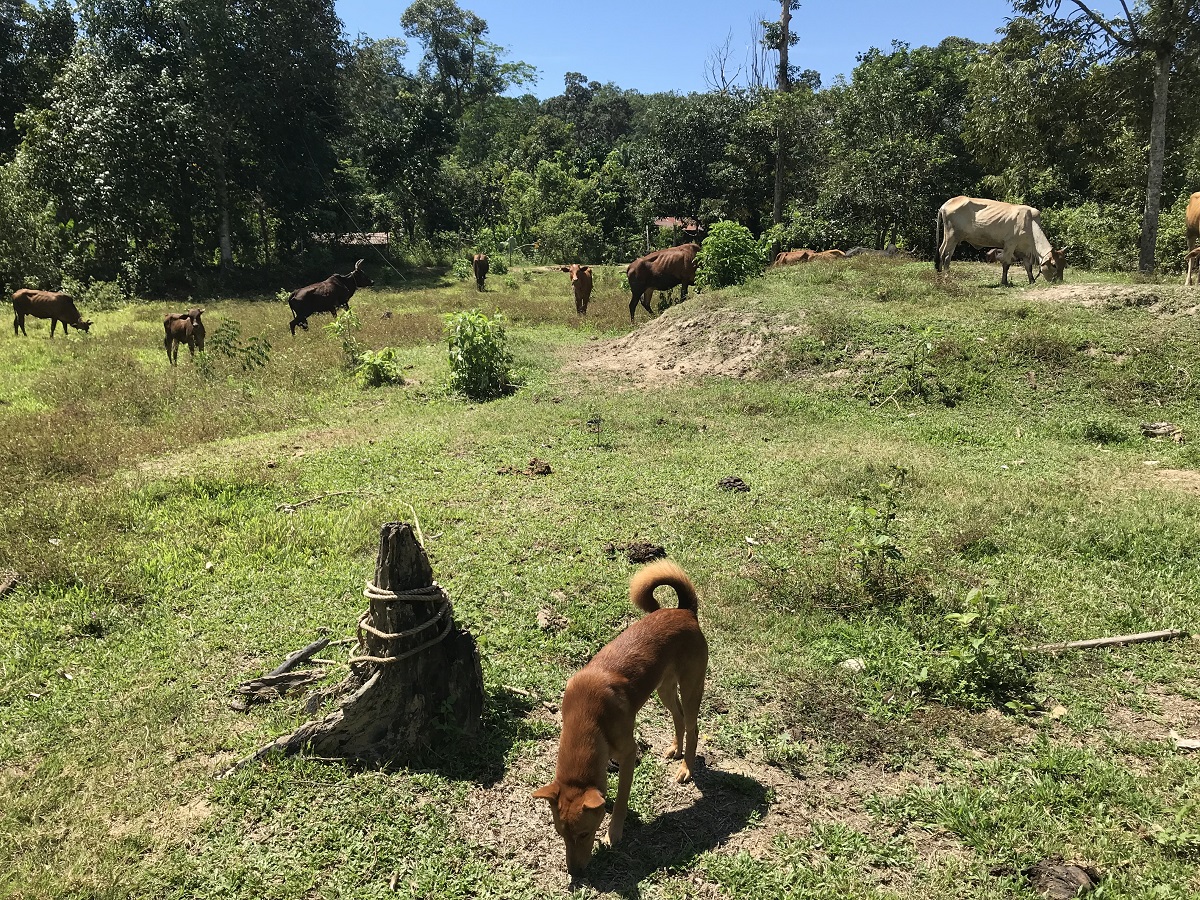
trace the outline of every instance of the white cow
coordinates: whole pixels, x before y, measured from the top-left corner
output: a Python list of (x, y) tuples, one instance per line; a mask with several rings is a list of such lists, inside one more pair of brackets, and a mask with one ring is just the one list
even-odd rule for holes
[(946, 271), (959, 242), (966, 241), (978, 248), (1001, 248), (1002, 284), (1009, 285), (1008, 268), (1020, 256), (1031, 284), (1035, 282), (1033, 263), (1038, 260), (1041, 274), (1049, 281), (1062, 281), (1067, 247), (1055, 251), (1040, 225), (1040, 211), (1033, 207), (992, 200), (959, 196), (949, 200), (939, 208), (937, 226), (940, 242), (935, 264), (938, 271)]

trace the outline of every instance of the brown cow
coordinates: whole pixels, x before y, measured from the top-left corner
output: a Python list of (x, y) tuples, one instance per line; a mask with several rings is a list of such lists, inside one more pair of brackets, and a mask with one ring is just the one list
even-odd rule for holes
[(775, 258), (771, 266), (772, 268), (799, 264), (808, 262), (815, 254), (815, 251), (808, 249), (795, 250), (780, 252)]
[(573, 264), (569, 266), (562, 266), (561, 271), (569, 273), (574, 296), (577, 314), (582, 316), (586, 314), (593, 287), (593, 277), (591, 267)]
[(190, 355), (194, 358), (196, 349), (203, 351), (206, 331), (201, 319), (204, 309), (200, 308), (193, 308), (184, 313), (169, 313), (164, 318), (164, 345), (170, 365), (176, 365), (179, 345), (184, 343), (188, 346)]
[(76, 308), (72, 297), (63, 293), (26, 289), (22, 289), (15, 292), (12, 296), (15, 315), (14, 320), (14, 336), (18, 331), (25, 336), (25, 315), (51, 320), (50, 336), (53, 337), (57, 323), (62, 322), (64, 335), (69, 333), (69, 325), (86, 332), (90, 330), (91, 320), (84, 320)]
[(486, 254), (478, 253), (472, 257), (472, 267), (474, 274), (478, 291), (483, 291), (485, 282), (489, 269), (489, 258)]
[(626, 270), (627, 277), (632, 295), (629, 308), (632, 325), (639, 300), (648, 313), (652, 313), (650, 298), (654, 290), (669, 290), (677, 285), (682, 285), (681, 300), (686, 299), (688, 287), (695, 284), (699, 245), (691, 243), (675, 247), (654, 251), (630, 263)]
[(1188, 251), (1188, 267), (1185, 286), (1191, 286), (1192, 282), (1193, 269), (1200, 265), (1200, 256), (1196, 252), (1200, 247), (1200, 191), (1191, 195), (1186, 211), (1186, 228)]
[(831, 249), (822, 252), (814, 253), (809, 261), (834, 261), (846, 258), (846, 252), (836, 249)]

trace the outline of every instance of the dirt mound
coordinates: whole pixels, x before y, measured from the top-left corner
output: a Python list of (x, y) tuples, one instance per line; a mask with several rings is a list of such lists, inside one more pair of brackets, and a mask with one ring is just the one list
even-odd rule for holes
[(1073, 304), (1093, 308), (1120, 308), (1132, 306), (1143, 307), (1161, 315), (1195, 314), (1198, 308), (1197, 301), (1200, 295), (1193, 291), (1187, 293), (1181, 286), (1158, 284), (1130, 285), (1119, 285), (1104, 283), (1068, 283), (1025, 294), (1027, 299), (1056, 303)]
[(773, 350), (781, 337), (798, 332), (797, 313), (788, 317), (755, 311), (691, 307), (690, 302), (673, 308), (629, 334), (616, 340), (586, 346), (571, 362), (572, 368), (588, 376), (615, 376), (646, 384), (667, 384), (690, 378), (709, 376), (748, 378), (756, 376), (762, 362)]

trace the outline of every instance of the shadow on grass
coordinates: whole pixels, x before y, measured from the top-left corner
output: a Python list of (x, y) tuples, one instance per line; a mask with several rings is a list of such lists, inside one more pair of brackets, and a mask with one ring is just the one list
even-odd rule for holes
[(621, 843), (616, 848), (601, 848), (590, 865), (584, 879), (599, 891), (616, 893), (632, 900), (641, 897), (640, 883), (655, 871), (685, 866), (702, 854), (719, 846), (754, 820), (764, 815), (768, 807), (767, 789), (755, 779), (746, 776), (713, 770), (701, 765), (694, 773), (694, 781), (702, 796), (691, 806), (667, 812), (648, 822), (642, 822), (634, 811), (630, 811)]

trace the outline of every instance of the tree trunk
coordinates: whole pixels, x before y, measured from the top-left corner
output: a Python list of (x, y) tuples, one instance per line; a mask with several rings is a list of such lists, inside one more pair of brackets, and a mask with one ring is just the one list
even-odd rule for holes
[[(776, 157), (773, 214), (773, 222), (777, 225), (782, 223), (784, 203), (784, 186), (786, 162), (785, 147), (785, 131), (782, 119), (777, 123), (776, 130), (777, 153)], [(780, 93), (786, 93), (790, 90), (789, 69), (789, 48), (791, 11), (789, 0), (781, 0), (780, 35), (780, 59), (777, 83), (777, 88)]]
[(1155, 270), (1156, 255), (1163, 174), (1165, 156), (1170, 74), (1173, 58), (1173, 48), (1167, 47), (1156, 51), (1156, 65), (1149, 151), (1149, 166), (1145, 207), (1140, 245), (1139, 270), (1147, 274)]
[(350, 759), (370, 763), (422, 764), (480, 728), (484, 697), (480, 660), (475, 640), (467, 630), (455, 624), (449, 600), (433, 579), (427, 556), (408, 523), (388, 523), (382, 526), (374, 585), (368, 587), (371, 608), (360, 619), (359, 642), (347, 679), (330, 694), (344, 697), (339, 707), (321, 720), (307, 722), (290, 735), (278, 739), (241, 763), (261, 758), (272, 752), (293, 753), (304, 751), (317, 756)]

